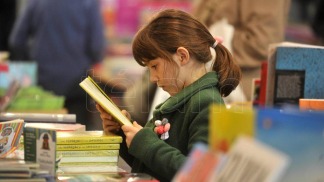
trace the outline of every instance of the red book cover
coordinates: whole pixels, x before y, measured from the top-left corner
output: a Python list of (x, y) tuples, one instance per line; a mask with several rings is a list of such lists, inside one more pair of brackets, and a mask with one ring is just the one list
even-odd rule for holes
[(9, 66), (7, 64), (1, 63), (0, 64), (0, 72), (8, 72), (9, 70)]
[(268, 63), (269, 62), (265, 61), (263, 62), (262, 63), (261, 68), (260, 85), (259, 102), (259, 106), (265, 106), (266, 100), (266, 93), (267, 87), (266, 89), (267, 83), (267, 77)]

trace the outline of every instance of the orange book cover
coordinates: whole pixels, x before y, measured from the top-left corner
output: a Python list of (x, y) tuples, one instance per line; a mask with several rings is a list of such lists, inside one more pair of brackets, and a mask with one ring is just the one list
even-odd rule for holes
[(311, 99), (301, 98), (303, 99), (299, 99), (299, 108), (302, 110), (324, 110), (324, 99)]

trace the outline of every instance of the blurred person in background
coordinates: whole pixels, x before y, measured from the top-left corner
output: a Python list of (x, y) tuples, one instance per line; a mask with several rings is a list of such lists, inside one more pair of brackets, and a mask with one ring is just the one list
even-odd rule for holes
[(105, 45), (104, 28), (100, 10), (99, 1), (95, 0), (29, 0), (25, 5), (24, 9), (17, 19), (10, 37), (10, 52), (12, 60), (35, 60), (38, 65), (38, 85), (47, 90), (52, 91), (57, 95), (61, 95), (65, 96), (65, 108), (72, 114), (76, 114), (78, 123), (86, 124), (90, 113), (87, 109), (86, 104), (86, 93), (80, 88), (79, 84), (94, 65), (102, 61), (104, 55)]
[[(157, 96), (157, 93), (158, 89), (157, 85), (150, 81), (150, 77), (149, 70), (147, 69), (139, 80), (135, 81), (134, 85), (128, 88), (127, 89), (122, 98), (123, 109), (127, 110), (132, 116), (132, 120), (138, 121), (141, 126), (144, 126), (149, 119), (151, 119), (151, 114), (152, 110), (156, 105), (161, 103), (167, 99), (169, 97), (163, 96)], [(159, 97), (161, 100), (161, 102), (157, 101), (155, 101), (159, 103), (155, 103), (154, 101), (156, 97)], [(170, 95), (166, 92), (162, 91), (165, 95), (169, 96)]]
[(16, 17), (16, 0), (1, 0), (0, 3), (0, 46), (0, 51), (7, 51), (9, 50), (8, 39)]
[(316, 8), (314, 17), (311, 23), (311, 26), (313, 31), (315, 35), (318, 39), (318, 44), (320, 45), (324, 45), (324, 0), (317, 0), (315, 6), (316, 4)]
[(194, 6), (194, 16), (208, 27), (213, 35), (224, 36), (224, 40), (223, 44), (231, 51), (235, 59), (241, 68), (242, 74), (241, 84), (244, 94), (249, 101), (251, 100), (252, 90), (252, 78), (260, 78), (261, 66), (262, 61), (267, 61), (268, 49), (269, 44), (284, 41), (285, 37), (285, 29), (290, 6), (290, 0), (217, 0), (197, 0)]

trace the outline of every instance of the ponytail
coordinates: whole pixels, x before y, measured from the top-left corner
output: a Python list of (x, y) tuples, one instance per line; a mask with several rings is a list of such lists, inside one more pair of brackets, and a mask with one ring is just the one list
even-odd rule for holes
[(241, 77), (241, 71), (239, 66), (235, 63), (232, 55), (226, 47), (225, 47), (221, 44), (216, 44), (218, 45), (214, 48), (216, 52), (216, 58), (212, 69), (218, 73), (219, 79), (219, 85), (218, 87), (221, 95), (224, 97), (228, 96), (237, 86), (239, 84)]

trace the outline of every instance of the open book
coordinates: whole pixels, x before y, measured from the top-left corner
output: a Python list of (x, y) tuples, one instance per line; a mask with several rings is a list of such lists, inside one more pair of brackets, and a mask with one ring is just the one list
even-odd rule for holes
[(132, 124), (129, 120), (121, 111), (115, 104), (95, 82), (89, 75), (88, 77), (83, 80), (79, 85), (99, 104), (103, 109), (109, 113), (123, 125), (132, 125)]

